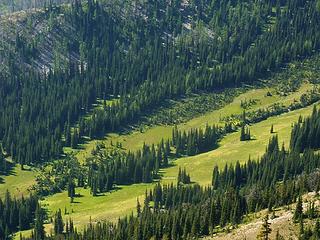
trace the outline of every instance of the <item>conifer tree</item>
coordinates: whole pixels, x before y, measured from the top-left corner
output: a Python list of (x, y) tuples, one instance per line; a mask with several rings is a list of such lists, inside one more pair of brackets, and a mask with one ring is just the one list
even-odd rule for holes
[(217, 189), (219, 185), (219, 170), (217, 165), (216, 165), (213, 170), (212, 181), (212, 183), (213, 189)]
[(61, 234), (63, 233), (64, 225), (61, 212), (61, 209), (60, 209), (56, 212), (54, 220), (54, 231), (55, 235)]
[(262, 223), (261, 229), (258, 235), (258, 239), (265, 240), (269, 240), (270, 235), (271, 231), (270, 225), (271, 225), (268, 221), (270, 216), (266, 215), (263, 220), (263, 225)]
[(79, 139), (78, 131), (77, 128), (75, 128), (71, 137), (71, 147), (74, 149), (76, 149), (78, 145)]
[(139, 199), (137, 199), (137, 204), (136, 209), (138, 218), (141, 214), (141, 205), (139, 201)]
[(243, 125), (246, 125), (247, 121), (246, 116), (246, 111), (244, 110), (242, 115), (242, 119)]
[(37, 208), (35, 212), (35, 219), (34, 232), (34, 236), (35, 240), (43, 240), (45, 238), (44, 221), (44, 215), (42, 210), (40, 206), (41, 205), (37, 205)]
[(302, 200), (301, 196), (299, 196), (298, 201), (296, 205), (296, 206), (293, 218), (296, 222), (301, 221), (299, 220), (303, 219), (303, 211)]

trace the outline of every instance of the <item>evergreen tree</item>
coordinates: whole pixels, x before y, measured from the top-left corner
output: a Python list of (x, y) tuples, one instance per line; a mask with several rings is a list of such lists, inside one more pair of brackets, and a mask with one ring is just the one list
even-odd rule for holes
[(61, 209), (60, 209), (56, 212), (54, 220), (54, 231), (55, 235), (61, 234), (63, 233), (64, 225), (61, 212)]
[(138, 218), (141, 214), (141, 205), (139, 201), (139, 199), (137, 199), (137, 207), (136, 205), (137, 213)]
[(258, 239), (261, 239), (266, 240), (270, 239), (271, 228), (270, 227), (271, 224), (268, 222), (269, 218), (269, 217), (267, 214), (264, 218), (263, 223), (261, 227), (261, 229), (258, 235)]
[(245, 141), (246, 139), (246, 132), (244, 124), (241, 128), (240, 139), (240, 141)]
[(303, 219), (303, 211), (302, 200), (301, 196), (299, 196), (298, 201), (296, 205), (296, 206), (293, 218), (296, 222), (301, 221), (299, 220)]
[(43, 211), (40, 206), (41, 205), (37, 205), (37, 208), (35, 212), (35, 217), (34, 234), (34, 239), (37, 240), (41, 240), (45, 239), (44, 221), (44, 216)]

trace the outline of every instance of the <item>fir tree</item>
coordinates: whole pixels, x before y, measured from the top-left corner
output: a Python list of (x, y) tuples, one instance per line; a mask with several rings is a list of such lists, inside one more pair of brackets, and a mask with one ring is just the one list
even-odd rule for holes
[(271, 224), (267, 221), (269, 220), (269, 216), (267, 214), (264, 218), (263, 223), (261, 227), (261, 229), (258, 235), (258, 239), (264, 240), (268, 240), (270, 236), (271, 230), (270, 226)]
[(63, 233), (64, 225), (61, 212), (61, 209), (60, 209), (56, 212), (54, 220), (54, 231), (55, 235), (61, 234)]
[(303, 211), (302, 200), (301, 196), (299, 196), (298, 201), (296, 205), (296, 206), (293, 218), (296, 222), (299, 222), (302, 218), (303, 220)]
[(34, 236), (35, 240), (43, 240), (45, 238), (44, 221), (44, 215), (42, 210), (39, 204), (35, 212), (35, 219), (34, 232)]

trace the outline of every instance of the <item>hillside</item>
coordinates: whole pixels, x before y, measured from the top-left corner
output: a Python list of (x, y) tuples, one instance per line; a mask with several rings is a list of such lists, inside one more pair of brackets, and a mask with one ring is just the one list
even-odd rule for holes
[[(319, 0), (306, 1), (294, 0), (272, 1), (231, 1), (166, 0), (152, 1), (103, 0), (43, 1), (14, 0), (1, 2), (0, 7), (0, 113), (0, 238), (41, 239), (168, 239), (172, 240), (205, 238), (209, 236), (220, 239), (234, 238), (247, 229), (260, 224), (258, 216), (276, 209), (280, 217), (271, 221), (275, 229), (292, 219), (292, 213), (284, 206), (293, 206), (300, 197), (319, 188), (318, 168), (320, 164), (319, 147), (320, 55), (320, 4)], [(297, 221), (312, 225), (302, 212), (288, 228), (292, 236), (310, 239), (317, 232), (297, 230)], [(320, 217), (316, 206), (313, 216), (314, 222)], [(265, 231), (264, 239), (270, 239)], [(274, 229), (271, 238), (275, 238)]]
[[(215, 239), (220, 240), (225, 240), (234, 239), (239, 240), (246, 239), (251, 240), (257, 239), (263, 223), (263, 219), (268, 213), (271, 218), (269, 221), (271, 229), (271, 239), (277, 239), (277, 233), (285, 239), (289, 238), (292, 239), (299, 239), (299, 224), (294, 221), (294, 212), (297, 204), (293, 204), (282, 208), (276, 209), (274, 213), (271, 213), (266, 210), (257, 213), (253, 216), (248, 216), (249, 220), (251, 218), (250, 222), (242, 225), (238, 228), (233, 230), (229, 230), (229, 233), (220, 233), (213, 237), (203, 238), (207, 240)], [(317, 208), (319, 207), (319, 199), (316, 193), (312, 192), (307, 194), (303, 196), (303, 204), (304, 212), (307, 214), (310, 203), (314, 203)], [(317, 223), (317, 219), (310, 218), (306, 220), (305, 226), (306, 230), (307, 228), (314, 229)]]

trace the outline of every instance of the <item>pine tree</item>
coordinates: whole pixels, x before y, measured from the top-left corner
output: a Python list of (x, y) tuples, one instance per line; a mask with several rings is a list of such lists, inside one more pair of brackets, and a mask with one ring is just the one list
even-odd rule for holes
[(242, 116), (243, 125), (245, 125), (247, 122), (246, 116), (246, 112), (244, 109)]
[(35, 214), (35, 219), (34, 232), (34, 236), (35, 240), (43, 240), (45, 238), (44, 221), (44, 215), (42, 210), (40, 206), (41, 205), (37, 205), (36, 211)]
[(219, 170), (217, 165), (216, 165), (213, 170), (212, 181), (212, 183), (213, 189), (217, 189), (219, 185)]
[(63, 233), (64, 225), (61, 212), (61, 209), (60, 209), (56, 212), (54, 220), (54, 231), (55, 235), (61, 234)]
[(245, 141), (246, 139), (246, 133), (244, 124), (241, 128), (240, 139), (240, 141)]
[(303, 211), (302, 200), (301, 196), (299, 196), (298, 201), (296, 205), (296, 207), (293, 218), (296, 222), (301, 221), (299, 220), (303, 219)]
[(240, 139), (240, 141), (246, 141), (251, 140), (251, 136), (250, 129), (243, 125), (241, 128)]
[(300, 218), (299, 221), (299, 228), (300, 238), (303, 239), (304, 239), (305, 230), (304, 229), (304, 225), (303, 218)]
[(0, 145), (0, 172), (3, 172), (1, 171), (5, 172), (6, 171), (5, 167), (6, 165), (5, 161), (6, 161), (2, 151), (2, 147)]
[(72, 138), (70, 126), (68, 123), (65, 127), (65, 146), (70, 147), (71, 145), (71, 138)]
[(137, 214), (138, 218), (141, 214), (141, 205), (139, 201), (139, 199), (137, 199), (137, 207), (136, 205)]
[(74, 198), (75, 194), (75, 185), (71, 177), (70, 176), (68, 183), (68, 197), (73, 198)]
[(268, 240), (271, 232), (270, 224), (271, 225), (268, 221), (270, 216), (266, 215), (263, 221), (263, 223), (260, 231), (257, 237), (258, 237), (258, 239), (264, 240)]

